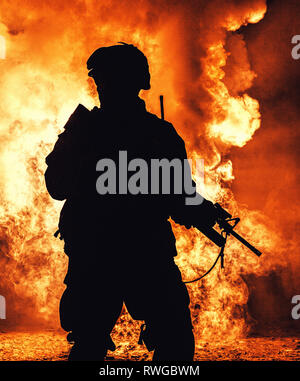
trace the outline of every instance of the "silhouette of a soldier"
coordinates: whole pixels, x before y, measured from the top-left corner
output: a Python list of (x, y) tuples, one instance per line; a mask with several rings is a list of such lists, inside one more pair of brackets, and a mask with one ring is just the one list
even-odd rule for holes
[(90, 76), (94, 79), (99, 95), (101, 107), (89, 111), (80, 104), (68, 121), (53, 150), (46, 160), (48, 166), (45, 176), (48, 191), (54, 199), (65, 200), (59, 223), (59, 231), (65, 242), (65, 252), (69, 258), (69, 266), (65, 280), (66, 288), (60, 303), (61, 324), (64, 330), (72, 333), (74, 343), (68, 360), (103, 360), (108, 349), (115, 349), (110, 334), (121, 312), (124, 302), (132, 318), (145, 321), (146, 327), (141, 336), (148, 349), (154, 351), (153, 360), (192, 360), (194, 353), (194, 339), (189, 307), (189, 296), (173, 257), (177, 255), (174, 236), (168, 217), (188, 227), (200, 221), (209, 226), (214, 225), (216, 216), (211, 202), (206, 200), (198, 206), (185, 206), (185, 195), (172, 192), (165, 194), (161, 191), (157, 194), (131, 194), (120, 189), (118, 175), (115, 193), (99, 194), (95, 186), (99, 175), (96, 166), (100, 159), (108, 159), (116, 163), (116, 173), (119, 173), (119, 151), (126, 151), (129, 161), (138, 157), (150, 164), (151, 159), (186, 159), (185, 145), (171, 124), (148, 112), (138, 95), (141, 89), (150, 90), (150, 77), (147, 59), (142, 52), (132, 45), (124, 44), (97, 49), (87, 61)]

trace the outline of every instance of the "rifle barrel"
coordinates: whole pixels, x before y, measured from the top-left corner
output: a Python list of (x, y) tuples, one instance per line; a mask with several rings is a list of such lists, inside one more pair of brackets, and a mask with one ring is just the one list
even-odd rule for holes
[[(227, 227), (226, 225), (225, 229), (228, 234), (230, 234), (240, 241), (243, 244), (247, 247), (255, 254), (258, 256), (261, 256), (262, 253), (247, 241), (232, 229), (233, 228), (227, 229)], [(229, 226), (231, 225), (227, 223), (228, 224), (225, 224)]]

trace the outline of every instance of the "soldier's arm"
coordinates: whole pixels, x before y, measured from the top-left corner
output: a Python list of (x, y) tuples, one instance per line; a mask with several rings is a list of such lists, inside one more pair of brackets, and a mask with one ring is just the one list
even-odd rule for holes
[(59, 200), (63, 200), (69, 197), (73, 193), (77, 186), (78, 176), (80, 170), (81, 160), (81, 150), (80, 131), (87, 123), (90, 112), (84, 106), (79, 105), (69, 119), (62, 134), (60, 134), (52, 152), (46, 158), (47, 169), (45, 173), (45, 180), (47, 189), (52, 198)]
[[(171, 214), (171, 218), (177, 223), (184, 225), (188, 228), (192, 226), (198, 226), (202, 224), (208, 226), (214, 226), (216, 219), (216, 212), (212, 202), (204, 198), (203, 196), (196, 192), (196, 185), (192, 177), (191, 169), (187, 161), (187, 155), (184, 141), (177, 133), (174, 127), (171, 125), (169, 126), (173, 129), (172, 133), (174, 137), (174, 130), (177, 138), (174, 140), (176, 156), (182, 161), (182, 166), (186, 172), (183, 174), (182, 178), (186, 177), (188, 183), (193, 184), (194, 193), (190, 194), (185, 191), (185, 185), (183, 179), (182, 189), (182, 193), (176, 200), (173, 206)], [(193, 205), (191, 204), (187, 205), (187, 199), (198, 201)]]

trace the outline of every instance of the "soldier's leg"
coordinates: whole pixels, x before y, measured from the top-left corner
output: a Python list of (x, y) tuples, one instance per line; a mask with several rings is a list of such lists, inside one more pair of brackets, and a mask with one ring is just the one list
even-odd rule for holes
[(194, 355), (195, 345), (190, 313), (189, 306), (190, 301), (188, 292), (186, 287), (182, 280), (180, 271), (172, 259), (169, 261), (162, 261), (154, 267), (150, 265), (144, 268), (141, 272), (143, 279), (140, 279), (139, 295), (135, 290), (135, 296), (127, 298), (126, 303), (129, 311), (134, 318), (142, 319), (143, 315), (146, 323), (146, 330), (143, 336), (145, 344), (154, 349), (154, 353), (153, 360), (179, 360), (192, 361)]
[(190, 301), (189, 295), (186, 286), (182, 281), (181, 274), (175, 263), (170, 263), (161, 274), (161, 283), (157, 281), (157, 285), (160, 291), (164, 285), (164, 291), (157, 294), (156, 299), (160, 309), (157, 314), (150, 314), (149, 325), (153, 330), (153, 334), (156, 340), (156, 346), (154, 352), (153, 360), (179, 360), (192, 361), (194, 356), (195, 345), (192, 325), (189, 307)]
[(121, 297), (106, 290), (106, 296), (101, 293), (97, 294), (96, 298), (87, 299), (87, 303), (82, 303), (81, 306), (84, 310), (84, 314), (79, 314), (77, 319), (74, 323), (74, 327), (72, 331), (75, 343), (70, 354), (69, 360), (103, 360), (107, 353), (107, 349), (114, 350), (114, 345), (110, 338), (110, 334), (121, 312), (123, 303), (122, 297)]
[(184, 317), (182, 321), (180, 321), (169, 316), (169, 322), (162, 319), (158, 322), (149, 320), (150, 333), (153, 328), (153, 335), (156, 339), (153, 358), (154, 361), (193, 361), (195, 349), (195, 342), (192, 328), (188, 321), (188, 316)]
[(110, 334), (122, 310), (123, 300), (121, 296), (108, 290), (95, 292), (94, 293), (93, 286), (85, 293), (75, 287), (68, 286), (61, 300), (60, 308), (61, 324), (64, 329), (68, 332), (72, 331), (72, 339), (75, 343), (72, 348), (70, 353), (69, 360), (103, 360), (106, 354), (108, 349), (113, 350), (113, 343), (110, 338)]
[(71, 266), (69, 262), (69, 275), (66, 280), (67, 287), (61, 299), (60, 308), (60, 315), (62, 328), (68, 332), (72, 331), (72, 338), (75, 343), (72, 348), (70, 353), (69, 360), (103, 360), (108, 349), (112, 349), (113, 344), (110, 338), (110, 334), (121, 312), (123, 301), (123, 296), (118, 288), (109, 286), (106, 274), (98, 268), (96, 275), (92, 269), (95, 268), (90, 265), (86, 267), (82, 265), (80, 270), (79, 265), (71, 261)]

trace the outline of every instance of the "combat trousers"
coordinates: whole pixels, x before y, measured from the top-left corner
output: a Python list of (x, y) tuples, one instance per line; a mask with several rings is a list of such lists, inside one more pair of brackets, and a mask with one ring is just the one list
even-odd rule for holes
[(173, 258), (158, 257), (154, 258), (147, 256), (143, 258), (133, 255), (129, 257), (125, 255), (117, 257), (110, 255), (105, 258), (94, 256), (86, 256), (85, 260), (71, 252), (69, 256), (69, 267), (65, 282), (67, 287), (61, 299), (60, 308), (61, 325), (67, 332), (71, 331), (75, 343), (70, 355), (70, 360), (103, 360), (108, 349), (114, 349), (110, 334), (120, 315), (124, 302), (133, 319), (145, 321), (146, 329), (141, 337), (149, 350), (154, 350), (153, 360), (182, 360), (189, 361), (193, 360), (194, 350), (194, 339), (189, 307), (190, 299), (185, 285), (182, 281), (180, 272)]

